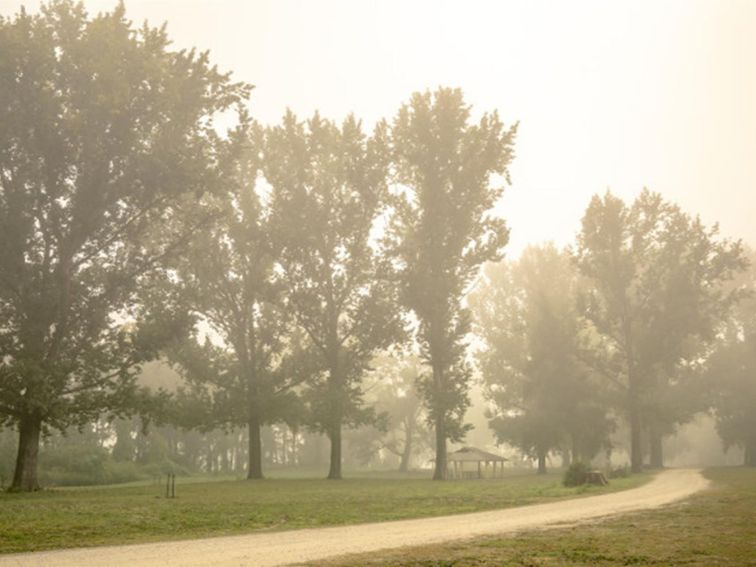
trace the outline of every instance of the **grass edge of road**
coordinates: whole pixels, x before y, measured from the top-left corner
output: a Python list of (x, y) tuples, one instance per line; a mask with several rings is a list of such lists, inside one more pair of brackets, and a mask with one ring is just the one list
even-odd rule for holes
[(295, 529), (346, 525), (467, 513), (564, 500), (636, 488), (652, 479), (650, 473), (613, 480), (608, 487), (563, 487), (560, 472), (542, 477), (531, 473), (510, 476), (503, 479), (437, 482), (421, 479), (355, 479), (335, 482), (317, 479), (287, 479), (194, 483), (177, 486), (177, 499), (163, 498), (160, 487), (143, 485), (93, 488), (89, 490), (56, 489), (30, 494), (0, 494), (0, 550), (2, 554), (56, 549), (170, 541)]

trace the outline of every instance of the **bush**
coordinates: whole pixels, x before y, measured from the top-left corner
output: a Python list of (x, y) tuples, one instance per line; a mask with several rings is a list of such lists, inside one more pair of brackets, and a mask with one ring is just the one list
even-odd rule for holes
[(39, 463), (39, 476), (43, 484), (63, 485), (106, 484), (105, 462), (109, 459), (109, 452), (102, 447), (79, 446), (65, 446), (46, 447), (40, 452)]
[(106, 474), (105, 476), (107, 484), (120, 484), (139, 480), (148, 479), (149, 475), (143, 471), (141, 471), (137, 465), (131, 461), (119, 462), (112, 459), (106, 462), (105, 470)]
[(164, 458), (160, 461), (147, 463), (140, 466), (140, 470), (145, 473), (150, 477), (153, 477), (168, 474), (175, 474), (179, 476), (188, 476), (191, 474), (188, 469), (168, 458)]
[(565, 472), (563, 479), (564, 486), (569, 487), (580, 486), (586, 483), (587, 478), (587, 474), (590, 469), (588, 465), (579, 461), (571, 464)]
[(40, 455), (39, 477), (43, 485), (56, 486), (73, 486), (96, 485), (125, 483), (150, 478), (151, 471), (146, 471), (132, 462), (116, 462), (105, 448), (94, 446), (78, 446), (64, 445), (57, 447), (45, 447)]

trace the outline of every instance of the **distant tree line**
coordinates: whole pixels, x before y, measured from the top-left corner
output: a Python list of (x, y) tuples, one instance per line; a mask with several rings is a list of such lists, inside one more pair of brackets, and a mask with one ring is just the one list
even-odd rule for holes
[[(473, 369), (469, 343), (474, 323), (486, 346), (477, 358), (494, 408), (491, 424), (498, 436), (540, 459), (556, 449), (587, 460), (602, 447), (617, 416), (630, 423), (633, 469), (641, 467), (641, 438), (647, 434), (656, 465), (661, 463), (661, 438), (697, 411), (716, 405), (725, 441), (745, 445), (752, 464), (755, 442), (742, 432), (753, 412), (738, 390), (753, 385), (749, 354), (753, 317), (739, 300), (754, 279), (738, 283), (747, 264), (742, 248), (647, 190), (630, 206), (609, 194), (590, 202), (576, 246), (569, 254), (548, 246), (527, 251), (519, 262), (500, 264), (509, 229), (492, 211), (508, 181), (517, 126), (506, 127), (494, 111), (474, 119), (458, 88), (413, 94), (390, 121), (380, 121), (369, 133), (354, 115), (337, 124), (316, 114), (304, 121), (287, 111), (280, 124), (264, 127), (252, 119), (246, 106), (252, 87), (216, 70), (205, 52), (171, 50), (164, 28), (133, 28), (122, 5), (92, 18), (73, 0), (52, 0), (36, 14), (0, 20), (0, 326), (0, 422), (19, 434), (12, 489), (36, 490), (40, 440), (58, 431), (121, 423), (112, 453), (134, 455), (127, 445), (139, 436), (124, 425), (137, 415), (157, 428), (168, 425), (203, 433), (244, 430), (247, 477), (263, 477), (264, 432), (284, 424), (289, 431), (321, 432), (330, 440), (330, 479), (342, 478), (342, 432), (372, 424), (394, 432), (374, 446), (399, 455), (404, 468), (428, 426), (435, 436), (435, 479), (445, 478), (447, 442), (463, 440)], [(176, 391), (146, 387), (138, 378), (146, 362), (166, 360), (183, 378)], [(382, 412), (366, 398), (365, 380), (383, 368), (386, 396), (400, 397), (405, 408)], [(703, 386), (706, 373), (729, 378)], [(482, 282), (474, 284), (485, 263), (490, 263)]]

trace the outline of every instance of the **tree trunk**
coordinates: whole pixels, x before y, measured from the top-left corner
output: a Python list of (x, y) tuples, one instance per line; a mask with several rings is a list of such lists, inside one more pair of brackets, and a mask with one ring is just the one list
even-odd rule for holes
[(561, 454), (562, 458), (562, 467), (564, 468), (568, 468), (572, 463), (572, 454), (570, 450), (566, 449), (564, 449)]
[(213, 456), (212, 441), (206, 437), (206, 452), (205, 456), (206, 460), (206, 472), (211, 475), (213, 471)]
[[(435, 426), (436, 446), (436, 459), (433, 480), (445, 480), (447, 477), (447, 468), (448, 464), (447, 455), (447, 445), (446, 418), (447, 408), (443, 406), (440, 408), (436, 408)], [(434, 347), (435, 341), (431, 340), (432, 372), (432, 377), (436, 391), (436, 396), (445, 390), (443, 376), (443, 370), (438, 361), (441, 357), (441, 351), (437, 343)], [(434, 402), (439, 405), (439, 399)]]
[(282, 454), (282, 464), (288, 465), (288, 452), (287, 435), (287, 431), (284, 425), (281, 428), (281, 436), (282, 442), (281, 440)]
[(339, 424), (332, 428), (329, 434), (330, 444), (331, 442), (330, 461), (330, 466), (328, 476), (327, 478), (331, 480), (338, 480), (342, 479), (342, 453), (341, 430), (341, 425)]
[(404, 449), (402, 453), (399, 468), (399, 472), (406, 473), (409, 469), (409, 464), (411, 456), (411, 442), (407, 441), (405, 444)]
[(756, 467), (756, 441), (746, 444), (744, 452), (744, 465), (750, 467)]
[(636, 400), (631, 396), (629, 421), (631, 441), (631, 470), (634, 474), (642, 472), (643, 464), (643, 458), (641, 436), (642, 435), (640, 413)]
[(328, 434), (330, 441), (330, 461), (327, 479), (334, 480), (342, 480), (342, 424), (344, 413), (344, 403), (341, 398), (345, 393), (345, 381), (341, 371), (341, 344), (338, 338), (338, 315), (332, 317), (327, 340), (327, 356), (329, 365), (328, 388), (331, 405), (330, 414), (328, 418)]
[(572, 435), (572, 441), (571, 458), (573, 462), (578, 462), (582, 461), (582, 456), (580, 452), (578, 435)]
[(399, 472), (405, 473), (409, 471), (409, 466), (412, 450), (412, 442), (414, 430), (411, 420), (405, 420), (405, 439), (399, 468)]
[(298, 427), (291, 427), (291, 450), (292, 464), (297, 467), (299, 463), (298, 460)]
[(650, 467), (654, 469), (659, 469), (663, 468), (663, 443), (662, 445), (663, 438), (662, 434), (658, 432), (657, 428), (652, 426), (649, 431), (650, 455)]
[(262, 468), (262, 457), (261, 426), (258, 418), (256, 416), (249, 418), (248, 425), (248, 470), (247, 479), (260, 479), (264, 478)]
[(37, 471), (40, 435), (41, 431), (41, 419), (33, 417), (28, 417), (21, 420), (19, 424), (19, 443), (15, 470), (12, 483), (10, 489), (13, 491), (34, 491), (39, 489)]
[(407, 473), (409, 470), (409, 453), (405, 450), (402, 454), (398, 471), (401, 473)]
[[(641, 436), (640, 395), (639, 390), (640, 386), (636, 370), (631, 325), (629, 320), (625, 314), (623, 321), (626, 354), (627, 358), (628, 398), (628, 412), (630, 432), (630, 447), (631, 469), (632, 473), (638, 473), (642, 472), (643, 464), (643, 458)], [(627, 313), (626, 306), (623, 311)]]
[(445, 480), (447, 475), (447, 454), (446, 437), (444, 416), (438, 416), (435, 421), (436, 445), (436, 459), (433, 480)]
[(547, 473), (546, 458), (546, 452), (539, 452), (538, 457), (538, 475), (542, 475)]

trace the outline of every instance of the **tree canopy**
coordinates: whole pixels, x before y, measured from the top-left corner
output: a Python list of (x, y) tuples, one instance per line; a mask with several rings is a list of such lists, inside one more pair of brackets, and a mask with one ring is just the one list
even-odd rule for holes
[[(289, 110), (277, 124), (257, 124), (247, 103), (252, 87), (216, 69), (206, 52), (172, 49), (164, 27), (132, 26), (122, 4), (93, 16), (74, 0), (50, 0), (33, 16), (24, 11), (0, 21), (0, 423), (0, 451), (17, 451), (12, 489), (36, 490), (40, 442), (65, 435), (79, 426), (83, 442), (74, 450), (118, 463), (175, 458), (208, 471), (246, 471), (248, 478), (263, 478), (263, 465), (296, 462), (302, 444), (317, 463), (320, 439), (330, 439), (330, 479), (342, 478), (342, 432), (352, 428), (352, 454), (395, 453), (405, 471), (422, 443), (435, 436), (435, 479), (446, 478), (448, 442), (461, 442), (472, 426), (465, 422), (477, 362), (496, 440), (514, 445), (545, 471), (548, 453), (588, 461), (612, 445), (608, 436), (623, 416), (629, 427), (631, 468), (640, 471), (647, 451), (651, 466), (663, 466), (662, 440), (700, 412), (712, 409), (725, 444), (744, 447), (746, 464), (756, 463), (754, 390), (755, 278), (742, 245), (645, 188), (631, 203), (609, 193), (592, 197), (573, 246), (561, 249), (551, 244), (528, 247), (519, 259), (503, 261), (510, 231), (500, 213), (519, 126), (505, 126), (496, 111), (475, 113), (457, 88), (414, 93), (392, 118), (368, 128), (353, 114), (338, 123), (315, 113), (303, 121)], [(152, 437), (138, 427), (138, 413), (160, 430)], [(50, 462), (72, 461), (51, 453)], [(159, 387), (167, 376), (171, 393)]]
[(744, 451), (744, 465), (756, 467), (756, 255), (751, 249), (748, 254), (750, 263), (749, 270), (740, 275), (732, 284), (732, 290), (740, 292), (741, 298), (718, 338), (713, 351), (707, 362), (708, 393), (713, 405), (718, 431), (726, 447), (739, 445)]
[(644, 189), (630, 207), (612, 194), (593, 198), (584, 216), (576, 250), (576, 258), (581, 272), (592, 282), (595, 289), (587, 315), (602, 334), (612, 341), (616, 355), (621, 362), (627, 413), (631, 431), (631, 457), (633, 471), (639, 471), (642, 465), (641, 437), (645, 420), (656, 456), (653, 464), (661, 466), (661, 438), (676, 421), (693, 411), (672, 411), (672, 406), (662, 407), (664, 399), (680, 400), (679, 396), (665, 396), (666, 389), (678, 387), (686, 365), (701, 355), (700, 344), (712, 341), (735, 297), (722, 286), (745, 264), (740, 243), (718, 238), (718, 227), (707, 228), (698, 218), (691, 217), (657, 194)]
[(350, 116), (339, 126), (316, 115), (303, 124), (289, 111), (280, 125), (266, 131), (263, 173), (270, 187), (271, 225), (280, 245), (277, 263), (286, 281), (286, 305), (296, 322), (307, 333), (314, 368), (306, 395), (310, 410), (310, 424), (328, 435), (331, 442), (331, 462), (328, 478), (341, 478), (341, 433), (343, 425), (354, 426), (369, 422), (375, 417), (372, 410), (364, 406), (361, 382), (374, 355), (402, 338), (403, 325), (390, 263), (370, 236), (386, 204), (388, 154), (385, 124), (379, 124), (371, 136), (365, 135), (358, 120)]
[(518, 261), (488, 265), (470, 300), (476, 322), (474, 330), (485, 342), (478, 354), (487, 396), (493, 403), (491, 426), (500, 441), (507, 441), (538, 460), (540, 473), (546, 472), (546, 455), (553, 450), (563, 450), (577, 460), (589, 461), (607, 442), (612, 429), (605, 389), (601, 386), (598, 374), (587, 362), (595, 357), (587, 352), (596, 344), (592, 339), (593, 330), (578, 309), (579, 279), (569, 253), (548, 245), (527, 248)]
[(467, 335), (470, 329), (470, 314), (463, 304), (463, 298), (483, 262), (499, 259), (509, 236), (504, 221), (491, 213), (509, 179), (508, 167), (513, 157), (516, 126), (505, 128), (496, 112), (483, 114), (476, 124), (471, 121), (471, 111), (459, 89), (441, 88), (434, 92), (417, 93), (398, 111), (391, 130), (395, 189), (391, 203), (393, 210), (389, 231), (402, 285), (403, 300), (420, 321), (417, 336), (424, 359), (432, 370), (419, 385), (436, 433), (435, 480), (446, 476), (446, 440), (459, 440), (465, 435), (464, 415), (469, 403), (468, 394), (471, 370), (465, 356)]
[(4, 418), (18, 425), (21, 441), (13, 487), (35, 489), (37, 445), (42, 426), (61, 427), (94, 419), (100, 412), (122, 408), (135, 387), (131, 369), (152, 355), (161, 338), (171, 338), (174, 330), (160, 327), (132, 332), (122, 323), (141, 316), (135, 299), (143, 274), (184, 245), (203, 219), (184, 214), (195, 196), (214, 189), (217, 179), (215, 116), (244, 102), (251, 88), (212, 68), (206, 53), (171, 51), (164, 28), (132, 28), (122, 6), (90, 18), (81, 4), (60, 0), (44, 5), (37, 16), (21, 11), (15, 18), (0, 20), (0, 202), (0, 388), (0, 406)]

